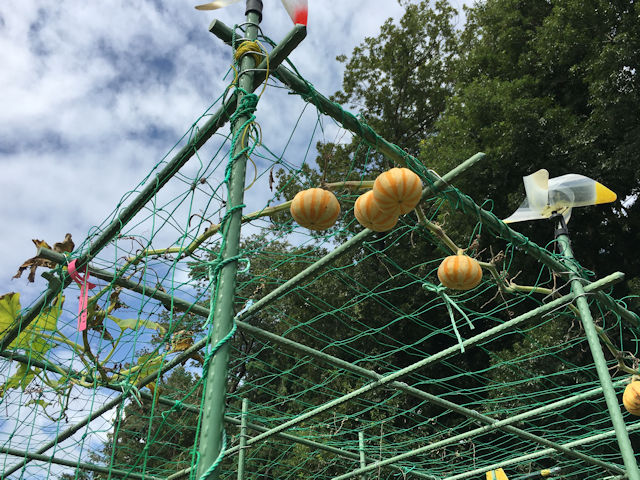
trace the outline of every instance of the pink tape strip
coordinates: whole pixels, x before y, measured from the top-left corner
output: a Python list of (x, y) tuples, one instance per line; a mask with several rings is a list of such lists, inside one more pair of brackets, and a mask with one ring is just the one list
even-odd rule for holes
[(96, 285), (88, 281), (89, 274), (88, 273), (88, 266), (85, 266), (84, 271), (84, 275), (81, 275), (76, 268), (76, 261), (74, 258), (68, 265), (68, 272), (71, 277), (81, 288), (79, 302), (78, 330), (81, 332), (87, 329), (87, 322), (88, 290), (96, 287)]

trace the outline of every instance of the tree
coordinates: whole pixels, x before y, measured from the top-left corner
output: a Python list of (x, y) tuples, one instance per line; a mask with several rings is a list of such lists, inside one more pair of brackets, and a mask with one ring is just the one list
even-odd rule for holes
[[(473, 178), (459, 185), (476, 200), (491, 199), (496, 213), (504, 219), (515, 209), (523, 197), (520, 177), (546, 167), (553, 176), (569, 173), (581, 173), (597, 179), (617, 192), (620, 200), (615, 204), (575, 210), (570, 225), (577, 255), (584, 265), (600, 274), (620, 269), (636, 275), (640, 268), (627, 232), (637, 224), (640, 208), (634, 200), (639, 188), (637, 163), (640, 97), (637, 71), (640, 48), (637, 17), (640, 10), (635, 2), (591, 0), (586, 3), (573, 1), (556, 4), (535, 0), (489, 0), (469, 10), (456, 67), (457, 81), (444, 113), (435, 124), (436, 134), (424, 140), (421, 157), (425, 163), (445, 171), (456, 162), (478, 151), (485, 151), (488, 159), (473, 172)], [(544, 245), (549, 240), (552, 227), (543, 228), (538, 225), (519, 224), (516, 228)]]

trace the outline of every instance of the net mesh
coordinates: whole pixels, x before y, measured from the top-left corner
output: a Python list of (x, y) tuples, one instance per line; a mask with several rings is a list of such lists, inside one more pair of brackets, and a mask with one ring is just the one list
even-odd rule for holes
[[(484, 478), (484, 472), (500, 467), (513, 476), (559, 467), (562, 478), (601, 479), (625, 471), (590, 351), (576, 308), (556, 298), (569, 293), (566, 267), (554, 270), (548, 264), (563, 265), (554, 241), (542, 249), (516, 234), (449, 183), (397, 148), (401, 159), (420, 176), (427, 190), (418, 210), (401, 217), (392, 232), (364, 233), (352, 214), (355, 198), (370, 187), (390, 150), (380, 141), (352, 139), (344, 165), (327, 174), (326, 159), (311, 160), (313, 142), (326, 140), (327, 117), (309, 113), (303, 102), (286, 143), (273, 148), (251, 121), (234, 136), (216, 133), (198, 150), (192, 146), (226, 97), (221, 96), (137, 187), (125, 194), (110, 216), (57, 265), (51, 263), (49, 299), (29, 326), (22, 326), (0, 361), (2, 392), (0, 460), (6, 478), (197, 478), (198, 448), (203, 412), (208, 406), (202, 393), (210, 360), (228, 340), (230, 351), (226, 400), (224, 454), (219, 459), (219, 478), (237, 478), (240, 451), (246, 479), (418, 478), (443, 479)], [(239, 269), (234, 302), (235, 328), (223, 341), (212, 345), (211, 292), (216, 289), (228, 210), (227, 193), (233, 143), (247, 139), (249, 156), (242, 236), (236, 261)], [(624, 305), (592, 290), (585, 296), (594, 315), (618, 395), (637, 366), (637, 326), (622, 318)], [(295, 224), (287, 211), (293, 192), (319, 184), (335, 192), (343, 210), (335, 228), (314, 233)], [(442, 259), (459, 249), (483, 262), (483, 283), (469, 291), (442, 291), (435, 274)], [(89, 294), (86, 332), (77, 331), (80, 285), (73, 281), (63, 290), (69, 260), (91, 255), (89, 277), (98, 284)], [(1, 297), (3, 331), (8, 332), (29, 309), (21, 307), (17, 293)], [(186, 150), (192, 158), (162, 186), (156, 177)], [(129, 222), (121, 222), (122, 214), (146, 188), (153, 193)], [(91, 251), (96, 241), (115, 224), (117, 232), (96, 252)], [(310, 84), (304, 99), (323, 108)], [(640, 424), (624, 411), (628, 431), (634, 432)], [(246, 448), (240, 448), (242, 420), (247, 426)], [(570, 264), (586, 280), (591, 276), (573, 260)], [(480, 247), (482, 238), (490, 238), (491, 249)], [(297, 128), (303, 118), (316, 128)], [(307, 145), (302, 156), (294, 145)], [(342, 118), (356, 118), (341, 110)]]

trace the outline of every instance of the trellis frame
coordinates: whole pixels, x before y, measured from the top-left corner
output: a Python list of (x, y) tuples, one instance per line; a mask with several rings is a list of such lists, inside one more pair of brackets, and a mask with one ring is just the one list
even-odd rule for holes
[[(274, 435), (360, 461), (360, 468), (339, 476), (334, 480), (345, 480), (381, 467), (395, 468), (394, 463), (420, 453), (420, 449), (368, 464), (361, 454), (338, 449), (284, 433), (288, 427), (383, 385), (391, 387), (483, 422), (484, 426), (455, 438), (467, 438), (499, 427), (565, 454), (599, 466), (614, 474), (625, 475), (631, 480), (640, 480), (640, 474), (627, 434), (640, 427), (637, 423), (627, 427), (622, 419), (612, 383), (584, 294), (593, 292), (597, 300), (637, 328), (640, 318), (600, 290), (622, 279), (620, 272), (594, 282), (583, 280), (570, 263), (563, 263), (507, 226), (467, 197), (455, 197), (456, 201), (462, 201), (467, 214), (477, 219), (496, 236), (518, 245), (560, 276), (571, 281), (571, 293), (465, 341), (464, 346), (472, 345), (516, 324), (575, 301), (579, 309), (602, 387), (526, 413), (498, 421), (407, 385), (399, 380), (403, 375), (456, 353), (458, 347), (452, 347), (415, 364), (384, 376), (248, 324), (246, 320), (363, 241), (372, 232), (364, 230), (260, 300), (234, 320), (239, 329), (288, 349), (340, 367), (369, 379), (371, 383), (272, 429), (244, 423), (245, 427), (262, 433), (245, 441), (246, 447)], [(574, 451), (570, 447), (589, 442), (589, 438), (565, 445), (559, 445), (511, 426), (515, 422), (604, 392), (625, 468)], [(149, 201), (189, 159), (231, 116), (242, 99), (235, 91), (223, 105), (194, 137), (100, 235), (91, 244), (86, 255), (79, 260), (79, 265), (88, 265), (92, 275), (112, 281), (115, 274), (96, 269), (89, 263)], [(416, 160), (396, 146), (383, 139), (372, 129), (313, 89), (306, 81), (280, 64), (307, 33), (304, 27), (297, 25), (269, 57), (271, 74), (323, 113), (333, 118), (346, 129), (359, 136), (396, 164), (406, 164), (407, 159)], [(215, 408), (210, 426), (204, 429), (200, 442), (202, 457), (198, 473), (199, 477), (210, 467), (220, 452), (220, 433), (223, 421), (234, 423), (238, 421), (224, 416), (225, 385), (218, 380), (225, 375), (227, 359), (215, 355), (207, 394)], [(9, 352), (7, 347), (36, 317), (71, 281), (65, 272), (58, 281), (52, 280), (44, 294), (19, 320), (18, 324), (2, 337), (0, 352), (5, 358), (34, 364), (38, 361)], [(216, 304), (214, 343), (226, 335), (234, 319), (232, 295), (237, 270), (236, 262), (229, 261), (221, 270), (221, 284), (227, 285)], [(230, 186), (229, 205), (233, 226), (223, 231), (231, 248), (222, 258), (231, 259), (237, 254), (240, 235), (242, 192), (244, 188), (244, 166), (239, 161)], [(48, 460), (62, 464), (64, 460), (43, 455), (51, 446), (72, 434), (131, 395), (128, 390), (34, 453), (3, 449), (4, 453), (26, 457), (24, 461), (3, 474), (7, 476), (21, 468), (30, 460)], [(205, 318), (210, 314), (208, 309), (167, 295), (156, 289), (122, 279), (123, 270), (116, 273), (114, 283), (153, 298), (170, 300)], [(420, 172), (434, 186), (425, 188), (424, 195), (439, 194), (453, 198), (454, 193), (448, 191), (448, 182), (483, 158), (479, 153), (442, 178), (430, 171)], [(254, 72), (240, 76), (241, 87), (253, 92), (265, 79), (266, 60), (256, 67), (248, 55), (242, 62), (242, 69)], [(215, 20), (209, 30), (228, 44), (232, 41), (232, 30)], [(206, 344), (205, 340), (197, 343), (163, 367), (166, 372)], [(249, 39), (256, 38), (259, 15), (249, 11), (247, 33)], [(66, 257), (42, 248), (38, 255), (61, 264), (66, 263)], [(573, 258), (568, 241), (560, 238), (567, 259)], [(442, 480), (468, 478), (481, 472), (476, 470)], [(437, 479), (425, 472), (412, 471), (411, 475), (421, 478)], [(138, 388), (156, 379), (155, 373), (140, 381)], [(243, 451), (243, 446), (226, 450), (227, 455)], [(83, 468), (99, 471), (102, 467), (83, 464)], [(168, 478), (178, 478), (190, 472), (184, 471)], [(239, 472), (244, 471), (244, 464), (239, 460)], [(161, 396), (160, 402), (174, 402)], [(209, 478), (218, 478), (215, 470)]]

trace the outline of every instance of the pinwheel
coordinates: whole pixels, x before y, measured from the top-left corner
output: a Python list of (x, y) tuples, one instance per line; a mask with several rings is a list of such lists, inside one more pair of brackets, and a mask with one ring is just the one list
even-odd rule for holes
[[(282, 0), (283, 5), (294, 23), (297, 24), (307, 25), (308, 7), (308, 0)], [(201, 10), (214, 10), (222, 8), (241, 0), (217, 0), (208, 3), (196, 6), (195, 8)]]
[(613, 202), (617, 199), (617, 195), (605, 186), (588, 177), (577, 174), (568, 174), (549, 179), (548, 170), (542, 169), (523, 178), (526, 194), (526, 198), (519, 208), (503, 222), (510, 223), (532, 220), (547, 219), (556, 214), (561, 214), (567, 223), (570, 218), (572, 208)]

